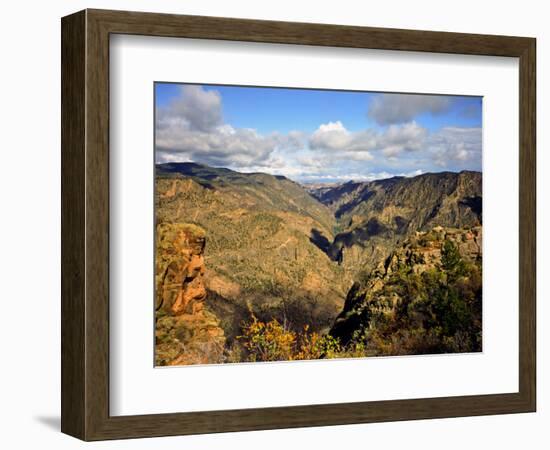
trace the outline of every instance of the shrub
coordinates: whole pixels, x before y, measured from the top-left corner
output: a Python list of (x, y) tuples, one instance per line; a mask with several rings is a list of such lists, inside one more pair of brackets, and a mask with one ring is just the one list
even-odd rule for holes
[(267, 323), (260, 321), (254, 316), (252, 316), (252, 321), (243, 326), (243, 334), (237, 337), (242, 343), (247, 353), (249, 361), (271, 361), (292, 360), (295, 353), (296, 335), (294, 332), (287, 330), (275, 319)]
[(308, 360), (326, 358), (335, 358), (342, 350), (339, 340), (329, 335), (321, 335), (315, 332), (309, 332), (309, 326), (305, 325), (303, 333), (298, 336), (299, 349), (296, 355), (295, 359), (304, 360)]
[(454, 281), (459, 277), (465, 275), (466, 271), (466, 265), (462, 259), (457, 247), (452, 241), (446, 240), (443, 245), (442, 250), (441, 258), (442, 268), (447, 274), (449, 281)]
[(362, 353), (366, 356), (476, 351), (481, 351), (482, 289), (481, 264), (475, 263), (466, 263), (462, 258), (456, 245), (450, 241), (445, 241), (442, 250), (441, 264), (420, 274), (415, 274), (406, 263), (393, 273), (386, 284), (372, 296), (367, 296), (363, 303), (364, 316), (369, 318), (363, 324), (364, 332), (354, 335), (344, 350), (350, 354)]
[(251, 314), (251, 321), (242, 325), (242, 334), (236, 338), (245, 352), (240, 353), (233, 347), (230, 358), (234, 363), (237, 354), (243, 361), (277, 361), (310, 360), (336, 357), (341, 356), (343, 350), (338, 339), (329, 335), (325, 335), (310, 331), (308, 325), (298, 332), (287, 329), (275, 319), (268, 322), (260, 321), (255, 315)]

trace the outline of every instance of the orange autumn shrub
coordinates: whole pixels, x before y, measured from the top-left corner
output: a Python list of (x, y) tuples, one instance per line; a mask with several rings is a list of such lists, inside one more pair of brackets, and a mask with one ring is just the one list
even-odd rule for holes
[(275, 319), (266, 323), (259, 320), (252, 314), (252, 320), (248, 323), (243, 325), (242, 330), (243, 334), (237, 337), (246, 352), (246, 361), (280, 361), (307, 360), (337, 357), (342, 350), (338, 340), (331, 336), (309, 331), (307, 324), (300, 333), (287, 329)]
[(296, 339), (296, 335), (294, 332), (287, 330), (275, 319), (267, 323), (260, 321), (254, 316), (252, 316), (252, 321), (242, 327), (243, 334), (237, 337), (241, 342), (248, 356), (248, 361), (275, 361), (292, 360), (295, 351)]

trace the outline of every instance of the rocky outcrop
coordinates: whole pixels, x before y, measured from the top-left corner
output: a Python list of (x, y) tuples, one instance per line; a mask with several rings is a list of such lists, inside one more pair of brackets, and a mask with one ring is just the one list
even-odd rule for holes
[[(454, 287), (460, 293), (459, 300), (468, 302), (460, 307), (472, 309), (465, 312), (472, 315), (472, 327), (480, 327), (481, 313), (481, 284), (482, 230), (481, 226), (464, 229), (448, 228), (437, 226), (428, 231), (416, 232), (396, 249), (365, 278), (354, 283), (347, 296), (344, 307), (329, 333), (346, 345), (360, 332), (367, 330), (376, 332), (380, 323), (384, 324), (385, 330), (398, 329), (405, 324), (409, 326), (412, 322), (423, 334), (426, 330), (427, 323), (433, 320), (433, 310), (445, 315), (452, 306), (449, 294)], [(443, 294), (442, 303), (434, 306), (439, 292)], [(390, 335), (386, 335), (387, 340), (396, 340)]]
[(204, 230), (194, 225), (186, 224), (164, 224), (157, 225), (156, 282), (156, 350), (155, 359), (156, 365), (175, 365), (202, 364), (222, 362), (225, 338), (216, 316), (205, 308), (207, 294), (204, 284), (204, 275), (205, 271), (204, 254), (206, 239)]
[(428, 232), (417, 232), (389, 257), (387, 261), (379, 266), (373, 278), (386, 278), (394, 272), (403, 267), (410, 267), (413, 273), (420, 274), (441, 264), (443, 246), (445, 241), (453, 242), (464, 261), (474, 262), (481, 261), (482, 255), (482, 226), (464, 230), (437, 226)]

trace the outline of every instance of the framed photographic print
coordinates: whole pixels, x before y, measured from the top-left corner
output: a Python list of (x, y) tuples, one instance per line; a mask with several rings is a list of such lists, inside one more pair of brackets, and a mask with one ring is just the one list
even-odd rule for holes
[(536, 401), (535, 276), (535, 38), (526, 38), (96, 10), (85, 10), (62, 19), (62, 431), (85, 440), (94, 440), (389, 421), (535, 411)]

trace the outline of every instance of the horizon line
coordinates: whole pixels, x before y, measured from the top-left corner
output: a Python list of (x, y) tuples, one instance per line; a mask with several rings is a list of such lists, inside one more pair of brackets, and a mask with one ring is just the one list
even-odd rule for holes
[(482, 174), (482, 171), (463, 169), (459, 171), (448, 170), (444, 170), (437, 172), (423, 172), (412, 176), (402, 175), (393, 175), (388, 177), (378, 178), (374, 178), (371, 180), (358, 180), (351, 178), (339, 181), (300, 181), (283, 174), (274, 174), (266, 172), (257, 171), (249, 172), (244, 172), (222, 166), (213, 166), (201, 163), (190, 161), (173, 161), (171, 162), (155, 162), (155, 167), (169, 165), (179, 164), (177, 165), (185, 164), (194, 165), (214, 169), (221, 169), (244, 175), (267, 175), (275, 177), (283, 177), (300, 185), (311, 184), (344, 184), (352, 182), (355, 183), (368, 183), (376, 181), (387, 180), (398, 178), (414, 178), (422, 176), (449, 173), (453, 174), (468, 173), (477, 173)]

